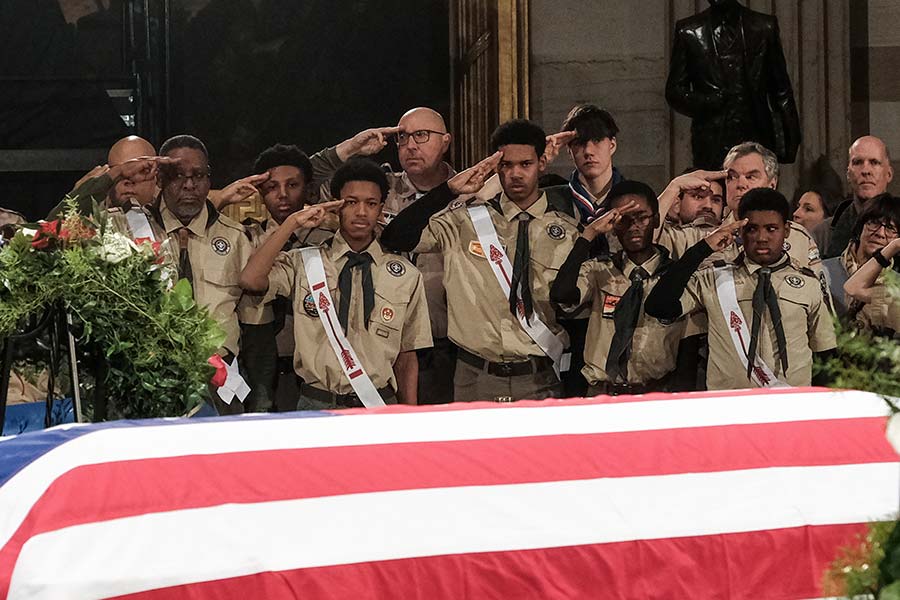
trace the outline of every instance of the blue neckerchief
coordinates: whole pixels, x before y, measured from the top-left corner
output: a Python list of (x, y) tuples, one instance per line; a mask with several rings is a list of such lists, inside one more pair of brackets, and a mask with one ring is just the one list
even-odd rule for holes
[[(581, 182), (577, 169), (573, 171), (569, 181), (569, 188), (574, 199), (574, 203), (580, 214), (580, 220), (582, 224), (588, 224), (604, 213), (606, 209), (604, 205), (596, 207), (591, 200), (592, 196)], [(613, 166), (611, 180), (611, 188), (625, 179), (617, 169)]]

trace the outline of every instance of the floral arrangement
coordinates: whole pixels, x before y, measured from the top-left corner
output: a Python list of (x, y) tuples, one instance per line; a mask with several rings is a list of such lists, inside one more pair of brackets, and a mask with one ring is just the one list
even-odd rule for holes
[[(57, 306), (67, 311), (80, 331), (79, 346), (91, 346), (105, 363), (102, 377), (108, 418), (142, 418), (184, 415), (205, 400), (213, 368), (207, 362), (224, 340), (224, 333), (206, 311), (195, 303), (188, 280), (175, 281), (174, 272), (165, 259), (165, 248), (148, 240), (136, 243), (113, 228), (109, 215), (95, 207), (91, 217), (79, 214), (74, 198), (67, 198), (64, 219), (22, 227), (0, 250), (0, 339), (14, 333), (30, 318), (36, 318)], [(87, 418), (93, 416), (90, 404), (83, 406)]]

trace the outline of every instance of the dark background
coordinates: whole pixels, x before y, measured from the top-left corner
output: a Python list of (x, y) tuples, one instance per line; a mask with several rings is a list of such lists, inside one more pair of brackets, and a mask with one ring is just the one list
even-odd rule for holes
[[(257, 153), (274, 142), (296, 143), (310, 154), (368, 127), (395, 124), (404, 110), (423, 104), (449, 114), (448, 0), (1, 0), (0, 5), (0, 205), (20, 211), (33, 220), (45, 214), (89, 167), (104, 162), (109, 145), (130, 132), (143, 136), (156, 146), (178, 132), (195, 134), (209, 146), (215, 188), (248, 174)], [(396, 161), (395, 149), (389, 146), (380, 158)]]

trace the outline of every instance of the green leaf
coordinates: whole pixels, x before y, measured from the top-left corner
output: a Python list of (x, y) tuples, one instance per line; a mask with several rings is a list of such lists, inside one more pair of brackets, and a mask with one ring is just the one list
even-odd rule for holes
[(895, 582), (884, 588), (880, 592), (878, 596), (878, 600), (900, 600), (900, 582)]

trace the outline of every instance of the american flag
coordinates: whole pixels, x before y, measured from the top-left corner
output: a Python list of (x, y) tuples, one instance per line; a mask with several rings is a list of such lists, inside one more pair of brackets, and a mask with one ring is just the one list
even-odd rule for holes
[(795, 388), (786, 389), (533, 402), (410, 407), (184, 420), (154, 420), (62, 427), (0, 440), (0, 597), (37, 599), (92, 598), (411, 598), (415, 599), (622, 598), (800, 599), (820, 596), (822, 575), (840, 547), (852, 542), (869, 521), (893, 517), (900, 501), (900, 459), (884, 438), (886, 404), (874, 394)]

